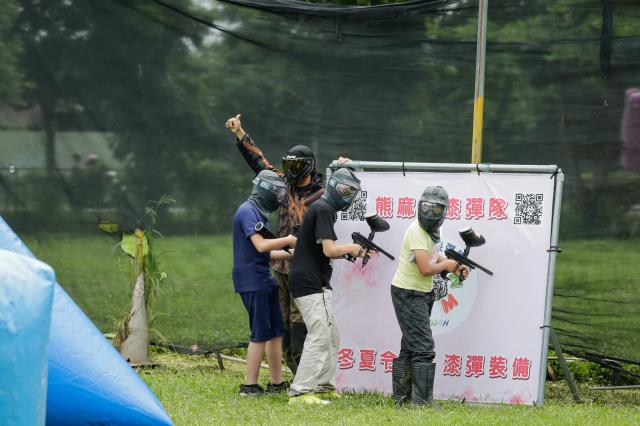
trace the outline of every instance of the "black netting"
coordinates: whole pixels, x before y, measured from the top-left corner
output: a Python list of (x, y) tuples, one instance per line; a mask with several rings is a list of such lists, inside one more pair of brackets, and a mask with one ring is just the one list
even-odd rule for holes
[[(169, 276), (159, 291), (154, 327), (167, 341), (213, 345), (247, 339), (244, 311), (230, 284), (230, 219), (237, 206), (247, 197), (253, 175), (234, 147), (233, 137), (223, 125), (228, 117), (242, 112), (244, 126), (276, 166), (286, 149), (299, 143), (313, 147), (321, 167), (341, 155), (370, 161), (468, 162), (470, 158), (478, 2), (426, 0), (367, 7), (321, 5), (292, 1), (146, 1), (6, 0), (0, 18), (0, 215), (29, 242), (36, 254), (55, 266), (60, 282), (103, 331), (111, 331), (127, 309), (130, 283), (113, 238), (102, 235), (95, 222), (105, 218), (129, 227), (144, 216), (146, 202), (170, 194), (178, 203), (160, 210), (158, 220), (160, 261)], [(638, 359), (640, 327), (638, 282), (640, 242), (640, 93), (631, 89), (640, 87), (640, 5), (634, 1), (580, 1), (576, 0), (511, 2), (492, 0), (489, 8), (483, 162), (514, 164), (559, 164), (566, 176), (553, 322), (563, 345), (578, 353), (596, 353)]]

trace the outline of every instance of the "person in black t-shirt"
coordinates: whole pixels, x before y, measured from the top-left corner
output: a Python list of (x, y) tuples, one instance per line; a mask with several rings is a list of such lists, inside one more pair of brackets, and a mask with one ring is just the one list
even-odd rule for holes
[[(278, 210), (277, 229), (273, 230), (275, 235), (281, 237), (296, 233), (296, 228), (301, 224), (303, 217), (309, 206), (320, 198), (324, 192), (324, 182), (323, 175), (316, 170), (316, 160), (312, 149), (304, 145), (297, 145), (289, 149), (282, 159), (282, 170), (277, 170), (242, 127), (241, 114), (227, 119), (226, 126), (236, 137), (236, 145), (249, 166), (257, 173), (263, 170), (271, 170), (284, 178), (288, 188), (287, 195), (283, 204)], [(307, 330), (301, 315), (290, 293), (289, 282), (289, 275), (291, 264), (289, 259), (271, 261), (272, 272), (280, 288), (280, 302), (285, 328), (285, 333), (283, 337), (283, 353), (285, 362), (295, 376), (302, 352)], [(341, 164), (348, 161), (348, 158), (339, 157), (337, 161)], [(299, 142), (305, 142), (303, 137)]]
[(323, 197), (311, 205), (305, 215), (299, 232), (293, 264), (289, 277), (290, 290), (301, 313), (308, 330), (300, 363), (289, 392), (289, 403), (327, 404), (330, 402), (320, 397), (335, 397), (339, 396), (335, 391), (335, 377), (339, 340), (339, 334), (332, 308), (332, 295), (330, 281), (332, 270), (332, 259), (343, 258), (347, 255), (355, 257), (364, 255), (364, 249), (358, 244), (336, 244), (337, 237), (334, 230), (334, 224), (337, 219), (337, 211), (348, 209), (360, 190), (360, 180), (348, 169), (340, 168), (329, 179)]

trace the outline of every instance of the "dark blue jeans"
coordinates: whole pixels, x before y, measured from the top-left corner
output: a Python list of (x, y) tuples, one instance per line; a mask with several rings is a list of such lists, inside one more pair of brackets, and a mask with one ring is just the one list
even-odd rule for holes
[(428, 293), (418, 291), (399, 288), (391, 285), (391, 296), (396, 316), (398, 322), (402, 333), (401, 348), (398, 358), (403, 359), (408, 359), (414, 362), (432, 362), (435, 357), (435, 347), (430, 324), (430, 316), (435, 299), (433, 291)]

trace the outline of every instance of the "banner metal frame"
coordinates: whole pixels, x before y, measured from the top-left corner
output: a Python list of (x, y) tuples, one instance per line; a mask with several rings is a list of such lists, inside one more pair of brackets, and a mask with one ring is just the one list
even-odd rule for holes
[[(558, 165), (517, 165), (482, 163), (477, 164), (451, 163), (386, 162), (372, 161), (357, 161), (351, 160), (341, 164), (336, 161), (332, 162), (326, 171), (327, 181), (333, 170), (343, 167), (351, 168), (356, 171), (390, 171), (415, 172), (442, 172), (459, 173), (463, 172), (486, 173), (518, 173), (549, 174), (554, 180), (554, 199), (552, 207), (552, 221), (549, 248), (548, 269), (546, 287), (545, 308), (543, 324), (539, 325), (542, 331), (541, 364), (539, 371), (538, 391), (536, 405), (540, 406), (544, 404), (544, 391), (546, 379), (550, 335), (553, 331), (551, 327), (551, 315), (556, 266), (557, 253), (561, 251), (558, 247), (561, 207), (564, 181), (564, 175)], [(572, 377), (569, 372), (568, 382), (575, 385)], [(578, 395), (574, 392), (574, 398)]]

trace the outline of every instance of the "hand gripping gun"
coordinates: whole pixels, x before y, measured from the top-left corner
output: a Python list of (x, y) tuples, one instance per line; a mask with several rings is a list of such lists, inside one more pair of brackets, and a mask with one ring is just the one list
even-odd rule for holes
[[(267, 239), (273, 239), (277, 238), (265, 225), (263, 222), (257, 222), (255, 226), (255, 231), (264, 238)], [(290, 247), (286, 247), (282, 249), (287, 253), (291, 254)], [(294, 232), (297, 233), (297, 232), (294, 226)]]
[[(367, 263), (370, 257), (369, 254), (370, 251), (380, 252), (390, 259), (395, 261), (395, 257), (390, 254), (372, 241), (376, 232), (383, 232), (389, 230), (390, 227), (388, 222), (376, 214), (370, 215), (364, 217), (371, 230), (369, 234), (368, 238), (357, 232), (352, 232), (352, 237), (353, 243), (360, 245), (365, 249), (365, 254), (362, 261), (363, 268)], [(345, 254), (345, 258), (351, 262), (355, 262), (355, 258)]]
[[(459, 230), (459, 235), (465, 244), (465, 248), (462, 254), (451, 248), (446, 248), (445, 253), (446, 257), (467, 266), (471, 269), (478, 269), (492, 276), (493, 272), (475, 262), (468, 257), (471, 247), (478, 247), (484, 245), (486, 242), (485, 238), (481, 235), (475, 233), (471, 227), (467, 227)], [(459, 278), (460, 283), (464, 280), (464, 276), (462, 273)], [(445, 278), (448, 272), (444, 271), (440, 274)]]

